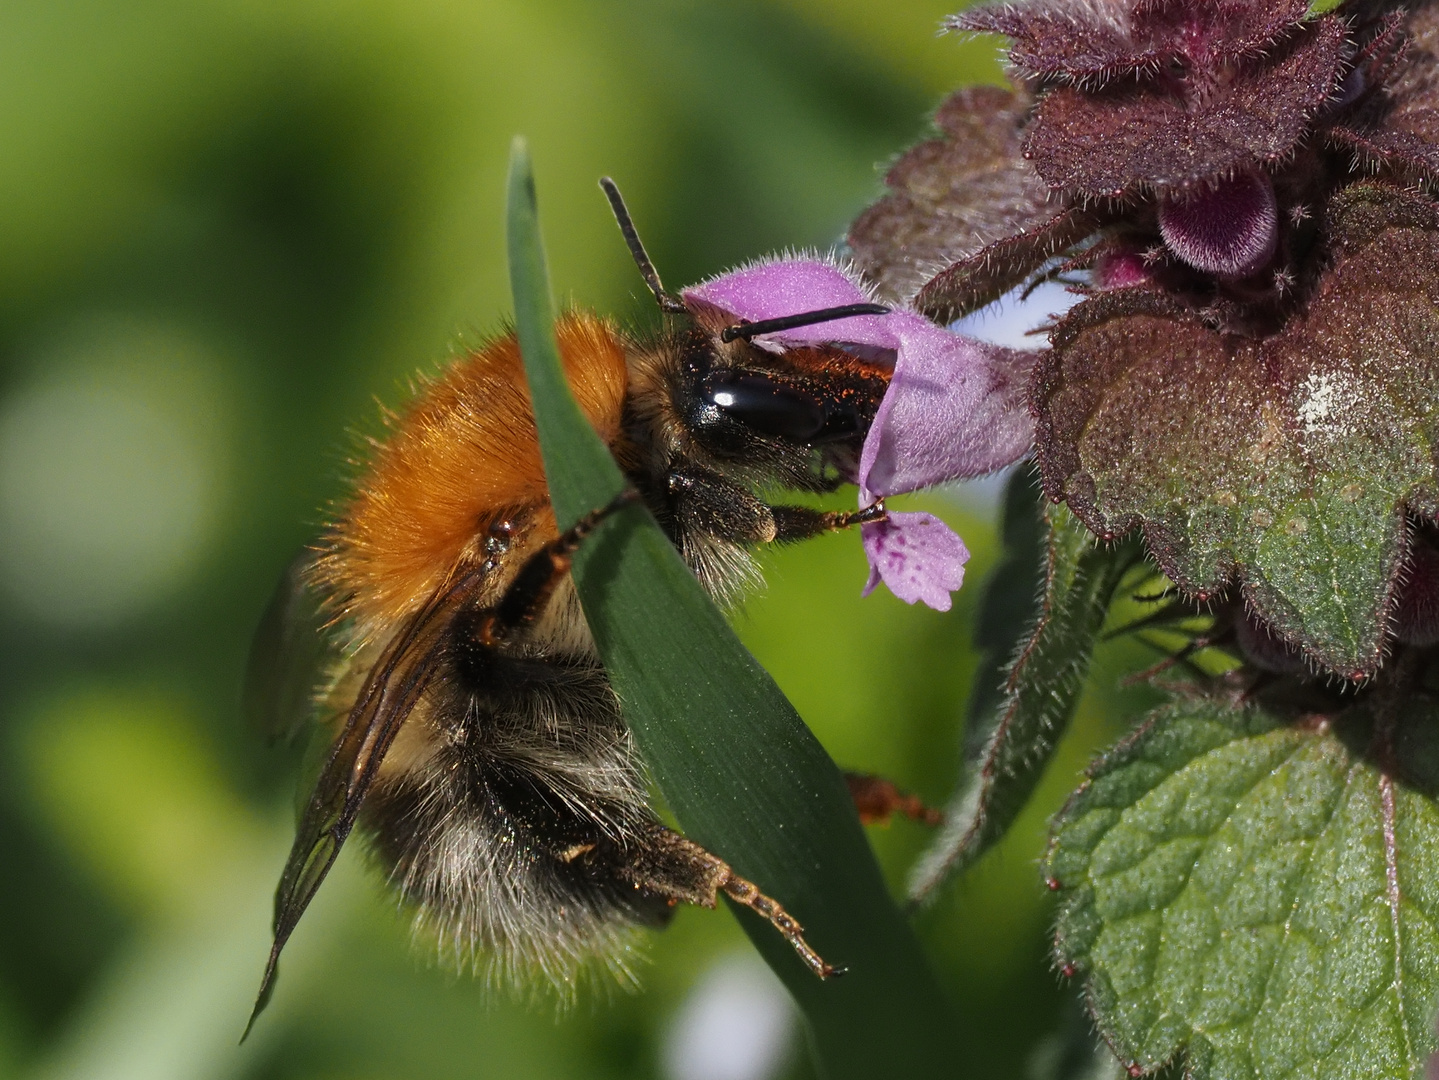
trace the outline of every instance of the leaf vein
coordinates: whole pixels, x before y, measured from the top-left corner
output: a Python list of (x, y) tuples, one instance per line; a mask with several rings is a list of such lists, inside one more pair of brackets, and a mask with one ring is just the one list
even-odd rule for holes
[[(1328, 835), (1340, 807), (1344, 805), (1348, 794), (1357, 777), (1363, 771), (1359, 763), (1350, 766), (1341, 794), (1332, 801), (1323, 825), (1309, 846), (1304, 868), (1300, 876), (1301, 883), (1307, 878), (1315, 852)], [(1293, 929), (1293, 919), (1301, 904), (1296, 891), (1296, 895), (1282, 929), (1280, 943), (1265, 981), (1265, 995), (1259, 1011), (1263, 1013), (1278, 1008), (1277, 1003), (1272, 1003), (1271, 995), (1275, 974), (1288, 945), (1296, 933)], [(1257, 1054), (1254, 1026), (1251, 1022), (1248, 1046), (1252, 1060)], [(1323, 1062), (1344, 1042), (1342, 1038), (1336, 1042), (1335, 1047), (1314, 1061)], [(1356, 1020), (1372, 1002), (1372, 998), (1355, 1011)], [(1346, 1036), (1354, 1029), (1352, 1023)], [(1301, 935), (1307, 938), (1311, 937), (1308, 933)]]

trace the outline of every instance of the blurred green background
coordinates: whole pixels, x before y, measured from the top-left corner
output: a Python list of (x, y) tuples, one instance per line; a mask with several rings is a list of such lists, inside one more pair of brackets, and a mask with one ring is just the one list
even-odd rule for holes
[[(669, 1077), (696, 987), (741, 970), (747, 944), (726, 912), (682, 911), (670, 931), (650, 937), (643, 992), (591, 996), (566, 1015), (513, 1002), (412, 952), (404, 917), (351, 851), (294, 938), (274, 1004), (249, 1043), (236, 1047), (263, 962), (271, 893), (288, 845), (296, 752), (267, 747), (241, 723), (237, 698), (249, 635), (278, 575), (339, 494), (358, 433), (377, 431), (377, 403), (403, 401), (410, 377), (499, 326), (509, 307), (502, 229), (505, 160), (513, 133), (531, 139), (554, 282), (562, 297), (642, 325), (655, 317), (594, 181), (615, 176), (668, 283), (679, 286), (771, 249), (831, 245), (878, 190), (882, 163), (925, 132), (927, 112), (952, 85), (998, 76), (994, 44), (935, 37), (947, 0), (615, 0), (264, 2), (257, 0), (16, 1), (0, 6), (0, 1030), (0, 1076), (182, 1078)], [(956, 775), (974, 608), (995, 553), (992, 502), (965, 495), (934, 498), (975, 550), (968, 585), (948, 615), (858, 595), (865, 568), (856, 537), (835, 536), (772, 557), (769, 589), (736, 617), (742, 633), (842, 766), (881, 772), (942, 803)], [(1060, 1014), (1063, 992), (1046, 959), (1047, 901), (1035, 870), (1045, 822), (1095, 745), (1113, 734), (1112, 704), (1091, 699), (1035, 805), (1008, 841), (918, 921), (965, 1019), (955, 1043), (956, 1076), (1019, 1076)], [(926, 836), (901, 822), (872, 835), (895, 888)]]

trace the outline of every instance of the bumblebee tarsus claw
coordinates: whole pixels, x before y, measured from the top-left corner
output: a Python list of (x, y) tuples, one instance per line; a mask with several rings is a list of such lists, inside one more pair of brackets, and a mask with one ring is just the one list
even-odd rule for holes
[(615, 513), (642, 501), (642, 496), (634, 486), (626, 485), (609, 503), (581, 517), (551, 545), (557, 553), (563, 556), (571, 555), (599, 524)]
[(828, 515), (828, 527), (833, 531), (838, 531), (860, 525), (885, 521), (888, 515), (882, 499), (860, 510), (848, 512), (834, 512)]
[(734, 901), (750, 908), (770, 922), (792, 947), (814, 974), (822, 980), (842, 975), (846, 969), (832, 967), (810, 947), (803, 937), (803, 926), (776, 901), (762, 892), (752, 882), (731, 873), (719, 888)]

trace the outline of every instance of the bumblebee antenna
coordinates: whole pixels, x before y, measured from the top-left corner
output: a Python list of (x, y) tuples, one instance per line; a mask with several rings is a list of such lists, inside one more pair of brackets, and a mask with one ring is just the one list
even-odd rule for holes
[(602, 176), (599, 183), (607, 197), (622, 234), (638, 269), (662, 311), (677, 314), (687, 313), (687, 309), (682, 301), (665, 289), (639, 237), (621, 194), (611, 178)]
[(725, 328), (720, 335), (722, 341), (727, 343), (739, 338), (749, 339), (757, 335), (777, 332), (860, 315), (882, 315), (890, 313), (890, 307), (874, 303), (860, 303), (829, 308), (788, 316), (752, 322), (744, 321), (737, 325)]

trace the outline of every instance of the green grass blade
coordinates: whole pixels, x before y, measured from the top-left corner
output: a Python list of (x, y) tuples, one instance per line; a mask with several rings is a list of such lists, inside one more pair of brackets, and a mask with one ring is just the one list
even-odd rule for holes
[[(635, 736), (670, 807), (684, 830), (780, 901), (804, 924), (809, 942), (831, 963), (849, 967), (845, 977), (822, 982), (808, 971), (769, 925), (743, 911), (740, 919), (758, 948), (792, 992), (808, 1020), (814, 1049), (826, 1075), (836, 1078), (953, 1076), (963, 1039), (916, 940), (889, 895), (836, 767), (765, 671), (749, 655), (647, 512), (633, 507), (607, 522), (580, 551), (573, 571), (590, 626)], [(517, 139), (509, 179), (509, 250), (517, 323), (556, 514), (562, 525), (609, 501), (624, 480), (605, 446), (584, 419), (565, 384), (551, 326), (552, 315), (528, 154)]]

